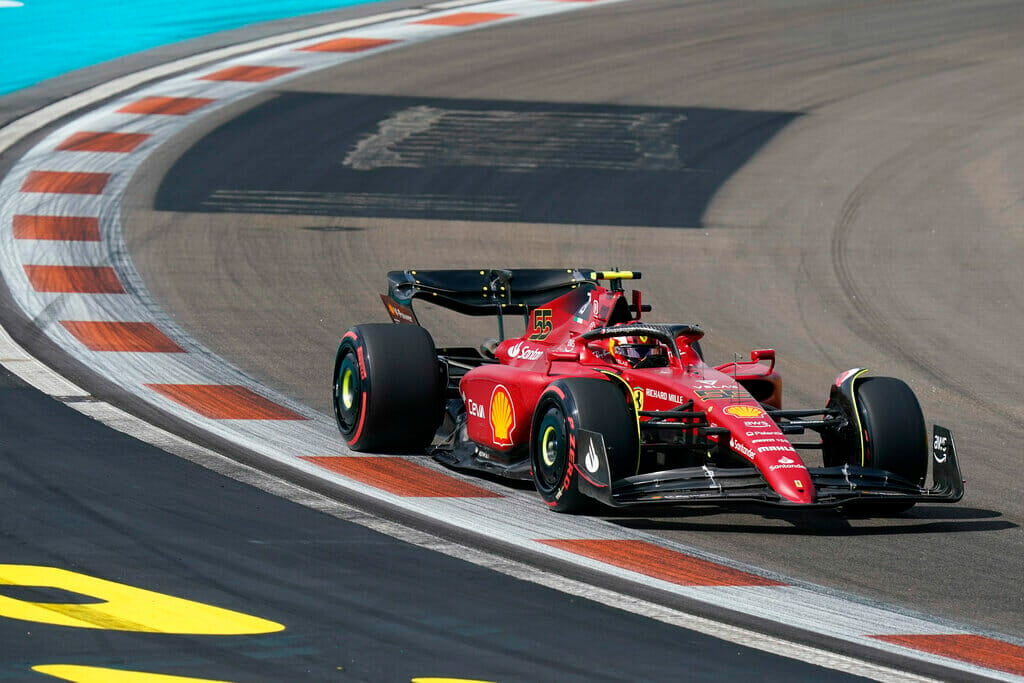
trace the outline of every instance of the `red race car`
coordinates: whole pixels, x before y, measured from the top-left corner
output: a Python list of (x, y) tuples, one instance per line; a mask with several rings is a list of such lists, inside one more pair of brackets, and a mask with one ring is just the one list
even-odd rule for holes
[[(610, 506), (741, 501), (804, 507), (835, 507), (877, 514), (900, 512), (920, 502), (958, 502), (963, 486), (951, 432), (935, 425), (930, 453), (925, 423), (917, 398), (904, 382), (853, 368), (837, 376), (824, 407), (792, 410), (782, 407), (782, 385), (773, 350), (752, 350), (750, 359), (711, 367), (705, 363), (699, 341), (705, 333), (695, 324), (648, 323), (640, 319), (648, 310), (639, 291), (625, 292), (622, 282), (641, 278), (639, 272), (551, 269), (395, 271), (388, 274), (389, 293), (381, 296), (395, 324), (360, 324), (343, 335), (335, 360), (333, 401), (339, 429), (351, 448), (361, 452), (427, 452), (449, 467), (533, 480), (545, 503), (558, 512), (583, 512), (595, 500)], [(477, 347), (437, 348), (411, 308), (417, 298), (471, 316), (496, 316), (499, 336)], [(527, 328), (521, 337), (504, 338), (508, 316), (521, 316)], [(822, 466), (808, 466), (799, 451), (816, 452)], [(924, 485), (931, 459), (933, 486)]]

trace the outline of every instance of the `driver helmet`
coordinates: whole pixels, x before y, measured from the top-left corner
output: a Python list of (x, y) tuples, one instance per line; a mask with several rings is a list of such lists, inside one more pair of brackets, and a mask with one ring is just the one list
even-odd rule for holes
[(600, 356), (606, 360), (625, 367), (635, 368), (644, 367), (662, 367), (668, 364), (668, 356), (666, 347), (646, 337), (615, 337), (605, 340), (601, 346)]

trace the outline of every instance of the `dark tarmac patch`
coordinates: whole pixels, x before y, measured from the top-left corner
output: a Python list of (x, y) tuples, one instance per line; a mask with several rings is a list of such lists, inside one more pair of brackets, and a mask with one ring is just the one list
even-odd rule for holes
[(359, 232), (364, 230), (365, 228), (349, 226), (309, 226), (301, 228), (302, 230), (314, 232), (323, 232), (327, 233), (334, 232)]
[(797, 113), (700, 108), (676, 108), (299, 93), (285, 93), (213, 131), (193, 147), (169, 170), (157, 193), (155, 209), (182, 212), (221, 212), (610, 225), (633, 225), (641, 215), (646, 225), (660, 227), (699, 227), (707, 205), (724, 182), (793, 119)]

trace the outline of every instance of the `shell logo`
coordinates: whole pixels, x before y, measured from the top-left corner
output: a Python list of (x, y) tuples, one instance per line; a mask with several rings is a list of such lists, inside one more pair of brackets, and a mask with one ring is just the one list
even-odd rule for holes
[(732, 405), (724, 408), (724, 412), (729, 415), (742, 418), (755, 418), (764, 417), (764, 412), (759, 408), (749, 405)]
[(515, 426), (515, 418), (511, 396), (507, 388), (502, 385), (496, 385), (491, 396), (489, 413), (492, 430), (492, 440), (494, 444), (501, 446), (507, 446), (512, 444), (510, 435)]

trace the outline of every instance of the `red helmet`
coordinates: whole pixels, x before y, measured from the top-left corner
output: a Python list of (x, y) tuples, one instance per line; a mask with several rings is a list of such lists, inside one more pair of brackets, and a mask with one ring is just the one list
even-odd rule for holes
[(615, 337), (601, 340), (590, 346), (595, 354), (607, 362), (613, 362), (625, 367), (636, 368), (663, 367), (668, 364), (668, 351), (664, 345), (646, 337)]

